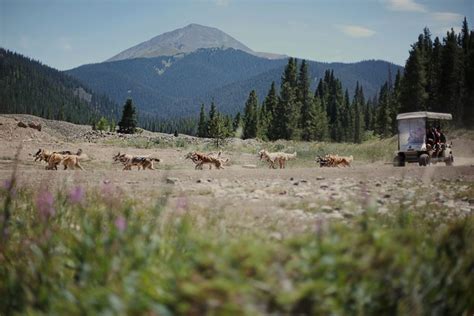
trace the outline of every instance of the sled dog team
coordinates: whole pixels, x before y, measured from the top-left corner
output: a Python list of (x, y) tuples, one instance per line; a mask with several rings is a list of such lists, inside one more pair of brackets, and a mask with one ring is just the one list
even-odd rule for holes
[[(43, 149), (39, 149), (34, 156), (34, 161), (44, 161), (47, 163), (46, 170), (58, 170), (58, 165), (62, 164), (65, 170), (78, 168), (84, 170), (79, 161), (85, 157), (80, 149), (75, 153), (68, 151), (60, 151), (56, 152)], [(154, 166), (154, 162), (160, 162), (161, 160), (157, 158), (150, 157), (150, 155), (131, 155), (120, 152), (112, 157), (115, 163), (120, 163), (124, 166), (123, 170), (131, 170), (135, 166), (140, 170), (155, 170)], [(229, 159), (221, 156), (222, 152), (214, 153), (203, 153), (195, 151), (185, 155), (185, 160), (190, 159), (195, 165), (195, 169), (203, 170), (204, 165), (208, 165), (211, 170), (213, 165), (217, 169), (224, 169), (224, 165), (229, 164)], [(297, 158), (297, 153), (272, 152), (262, 149), (258, 154), (260, 160), (268, 163), (268, 167), (275, 169), (278, 167), (282, 169), (286, 167), (286, 162)], [(324, 157), (316, 156), (316, 162), (322, 167), (351, 167), (353, 159), (352, 155), (348, 157), (333, 155), (326, 155)]]

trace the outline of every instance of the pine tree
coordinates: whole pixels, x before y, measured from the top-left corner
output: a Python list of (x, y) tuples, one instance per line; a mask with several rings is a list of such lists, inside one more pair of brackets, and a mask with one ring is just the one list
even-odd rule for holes
[(278, 103), (273, 120), (274, 124), (273, 129), (274, 127), (273, 135), (274, 139), (292, 139), (295, 135), (297, 123), (294, 111), (297, 101), (295, 93), (295, 88), (294, 90), (288, 82), (283, 85)]
[(426, 101), (428, 98), (425, 88), (427, 83), (425, 70), (423, 64), (422, 54), (419, 48), (415, 46), (410, 52), (409, 58), (406, 63), (403, 84), (400, 97), (402, 106), (401, 111), (406, 112), (419, 111), (426, 110)]
[(245, 105), (244, 115), (243, 122), (244, 120), (243, 139), (255, 138), (257, 136), (258, 118), (257, 107), (258, 109), (258, 100), (257, 95), (255, 90), (252, 90), (249, 95), (249, 96)]
[(273, 115), (278, 102), (278, 98), (275, 85), (275, 82), (273, 81), (270, 88), (268, 93), (264, 101), (267, 112), (271, 115)]
[(119, 127), (119, 133), (130, 134), (131, 134), (135, 133), (137, 125), (136, 111), (131, 99), (129, 98), (126, 102), (123, 108), (123, 111), (121, 121), (118, 123)]
[(465, 16), (462, 25), (460, 37), (461, 46), (465, 55), (468, 55), (470, 49), (472, 49), (471, 45), (470, 44), (470, 31), (468, 25), (468, 23), (466, 18)]
[(461, 99), (462, 87), (464, 79), (460, 55), (462, 51), (458, 44), (456, 35), (453, 29), (447, 34), (442, 52), (442, 56), (440, 68), (441, 68), (440, 87), (439, 98), (446, 111), (453, 114), (454, 119), (459, 127), (461, 124), (463, 113), (463, 108), (461, 104)]
[(239, 112), (238, 111), (233, 120), (233, 131), (235, 132), (240, 128), (243, 126), (243, 122), (241, 117), (241, 113)]
[(465, 56), (465, 90), (466, 92), (464, 100), (464, 126), (473, 130), (474, 126), (474, 31), (471, 31), (469, 37), (469, 48)]
[(226, 127), (224, 119), (220, 113), (218, 112), (217, 111), (211, 122), (212, 127), (210, 137), (214, 139), (215, 146), (218, 148), (222, 145), (224, 141), (229, 135), (229, 133)]
[(361, 143), (363, 139), (363, 131), (364, 121), (363, 116), (362, 109), (364, 102), (362, 87), (359, 87), (359, 83), (357, 82), (352, 106), (353, 110), (353, 120), (354, 130), (353, 134), (355, 143)]
[(376, 133), (383, 137), (387, 137), (391, 135), (391, 129), (392, 123), (391, 125), (390, 104), (390, 92), (387, 81), (381, 88), (380, 93), (379, 102), (376, 113), (375, 128)]
[(288, 59), (288, 63), (285, 69), (283, 75), (281, 79), (281, 89), (285, 83), (289, 83), (290, 87), (294, 89), (296, 89), (298, 84), (297, 75), (297, 62), (296, 58), (289, 57), (291, 58)]
[(376, 96), (373, 97), (375, 98), (369, 98), (365, 104), (364, 109), (364, 121), (365, 125), (364, 127), (365, 131), (374, 131), (374, 120), (375, 112)]
[(261, 107), (257, 110), (258, 114), (258, 118), (257, 123), (258, 121), (257, 128), (257, 137), (263, 140), (268, 140), (268, 130), (270, 123), (271, 118), (271, 114), (269, 112), (266, 107), (265, 102), (263, 102)]
[[(286, 126), (286, 130), (285, 135), (291, 135), (284, 139), (295, 139), (299, 138), (300, 131), (299, 128), (299, 118), (301, 110), (301, 105), (299, 101), (297, 96), (298, 90), (298, 67), (296, 58), (289, 58), (288, 63), (284, 71), (281, 82), (280, 95), (279, 103), (283, 103), (280, 105), (285, 108), (288, 112), (289, 117), (287, 122), (285, 122)], [(285, 92), (282, 91), (286, 88)]]
[(342, 122), (344, 97), (341, 83), (334, 75), (333, 70), (326, 70), (323, 79), (320, 79), (315, 93), (315, 97), (318, 97), (324, 110), (325, 109), (329, 126), (329, 131), (331, 140), (338, 141), (342, 141), (345, 133)]
[(464, 82), (463, 91), (463, 100), (462, 98), (463, 106), (463, 125), (468, 128), (474, 128), (474, 31), (470, 31), (468, 25), (466, 17), (464, 17), (460, 36), (460, 40), (463, 53)]
[(396, 117), (399, 112), (400, 114), (401, 104), (400, 98), (401, 94), (401, 91), (403, 84), (402, 82), (403, 80), (400, 70), (398, 70), (395, 79), (393, 94), (392, 99), (393, 97), (393, 105), (391, 113), (391, 128), (392, 134), (397, 134), (398, 132), (398, 127)]
[(205, 110), (204, 108), (204, 104), (201, 105), (199, 120), (198, 125), (198, 129), (197, 136), (200, 137), (207, 137), (208, 127), (208, 122), (206, 116)]
[(430, 104), (429, 110), (438, 112), (442, 112), (443, 110), (439, 100), (440, 87), (441, 67), (441, 59), (442, 45), (438, 37), (436, 37), (433, 43), (433, 46), (430, 63), (431, 65), (431, 71), (429, 79), (431, 87), (429, 94), (429, 106)]
[(311, 122), (310, 128), (312, 135), (311, 139), (319, 141), (324, 141), (328, 139), (328, 123), (326, 111), (323, 107), (319, 98), (313, 98), (313, 109), (310, 111), (314, 111), (314, 118)]
[(299, 103), (301, 104), (299, 127), (301, 128), (301, 135), (302, 139), (306, 141), (312, 141), (315, 137), (315, 122), (317, 113), (316, 112), (317, 110), (312, 96), (310, 90), (310, 81), (308, 71), (308, 67), (305, 60), (303, 60), (300, 69), (298, 80), (297, 98)]
[(226, 115), (224, 119), (225, 135), (227, 137), (234, 137), (235, 133), (234, 134), (233, 122), (232, 117), (228, 115)]
[[(343, 99), (342, 84), (339, 80), (334, 77), (333, 71), (331, 71), (331, 77), (329, 85), (328, 108), (331, 114), (330, 119), (331, 134), (331, 138), (335, 141), (340, 142), (342, 139), (341, 107), (342, 109)], [(363, 99), (363, 92), (362, 97)]]
[(344, 100), (341, 115), (341, 120), (343, 132), (343, 137), (342, 141), (347, 142), (353, 142), (354, 136), (353, 134), (354, 130), (352, 112), (352, 108), (350, 103), (350, 99), (348, 90), (346, 88), (344, 96)]
[(318, 110), (315, 103), (312, 98), (307, 100), (306, 99), (306, 103), (302, 109), (301, 130), (301, 136), (302, 140), (307, 141), (312, 141), (316, 139), (317, 129), (317, 124), (318, 124), (317, 120)]
[(214, 101), (212, 101), (209, 113), (208, 125), (208, 129), (207, 133), (208, 137), (212, 138), (216, 138), (216, 137), (219, 133), (219, 119), (217, 110)]
[(278, 97), (275, 86), (275, 82), (273, 81), (271, 85), (270, 89), (264, 101), (265, 108), (267, 112), (268, 125), (267, 130), (267, 135), (268, 139), (272, 140), (276, 140), (275, 136), (275, 129), (277, 125), (275, 113), (278, 106)]
[(372, 122), (372, 114), (371, 110), (372, 104), (372, 100), (369, 98), (365, 104), (363, 106), (363, 110), (364, 122), (363, 127), (365, 131), (369, 131), (370, 130), (370, 126)]
[(227, 138), (231, 136), (232, 134), (231, 128), (232, 122), (231, 118), (225, 117), (218, 111), (214, 101), (212, 101), (209, 113), (208, 128), (208, 137), (213, 138), (215, 146), (219, 148), (225, 140)]
[(426, 80), (425, 91), (428, 97), (425, 101), (423, 108), (427, 110), (432, 110), (433, 106), (430, 101), (432, 100), (429, 97), (432, 93), (434, 81), (433, 75), (435, 71), (433, 68), (432, 60), (433, 58), (433, 43), (431, 39), (431, 33), (429, 29), (425, 27), (422, 34), (420, 34), (418, 44), (417, 44), (421, 52), (422, 59), (424, 71), (426, 76)]

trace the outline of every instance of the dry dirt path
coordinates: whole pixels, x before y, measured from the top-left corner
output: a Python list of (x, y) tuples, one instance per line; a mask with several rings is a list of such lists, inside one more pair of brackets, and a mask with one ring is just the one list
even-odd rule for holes
[[(172, 212), (197, 212), (206, 213), (205, 218), (209, 218), (209, 212), (227, 222), (227, 226), (246, 226), (257, 225), (282, 231), (305, 229), (323, 219), (347, 220), (369, 208), (380, 213), (388, 213), (400, 207), (412, 207), (415, 211), (424, 212), (435, 209), (444, 216), (465, 216), (474, 212), (474, 165), (472, 141), (464, 141), (460, 151), (465, 157), (457, 157), (453, 168), (440, 165), (425, 167), (414, 165), (398, 168), (380, 162), (371, 164), (356, 161), (354, 168), (332, 168), (302, 167), (290, 162), (287, 169), (269, 169), (257, 159), (256, 154), (231, 152), (225, 153), (235, 163), (222, 170), (194, 170), (192, 162), (183, 158), (187, 150), (173, 148), (169, 149), (148, 149), (126, 148), (103, 143), (71, 142), (63, 139), (51, 129), (48, 133), (15, 129), (13, 119), (0, 121), (0, 182), (9, 179), (15, 166), (13, 159), (18, 147), (22, 145), (17, 170), (18, 183), (36, 190), (47, 188), (68, 190), (75, 186), (82, 186), (91, 191), (104, 192), (118, 192), (120, 196), (132, 197), (147, 203), (153, 203), (165, 192), (169, 192), (168, 209)], [(89, 158), (82, 163), (86, 171), (72, 171), (66, 170), (50, 171), (44, 170), (45, 164), (33, 161), (32, 154), (42, 147), (51, 149), (76, 151), (80, 147)], [(112, 164), (111, 157), (118, 151), (156, 156), (163, 160), (157, 170), (137, 171), (123, 171), (121, 166)], [(258, 164), (256, 169), (243, 168), (247, 164)]]

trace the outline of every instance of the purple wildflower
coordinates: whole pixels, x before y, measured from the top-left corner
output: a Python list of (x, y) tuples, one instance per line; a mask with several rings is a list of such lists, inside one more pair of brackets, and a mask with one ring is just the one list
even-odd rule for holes
[(16, 194), (15, 181), (11, 179), (8, 179), (3, 181), (2, 186), (5, 190), (9, 191), (9, 193), (13, 198)]
[(70, 202), (75, 204), (79, 204), (82, 203), (83, 200), (85, 195), (85, 191), (83, 187), (79, 186), (75, 186), (69, 193), (68, 196)]
[(114, 208), (118, 202), (116, 196), (117, 196), (117, 192), (116, 188), (111, 182), (107, 180), (103, 182), (101, 186), (100, 191), (102, 198), (102, 200), (106, 203), (109, 208)]
[(177, 207), (178, 211), (180, 209), (187, 209), (188, 207), (188, 202), (186, 197), (182, 196), (177, 199), (176, 209)]
[(115, 223), (114, 223), (117, 229), (121, 232), (122, 232), (126, 229), (127, 225), (126, 219), (122, 216), (118, 216), (115, 221)]
[(52, 216), (54, 216), (55, 212), (54, 205), (54, 198), (51, 192), (47, 191), (43, 191), (38, 194), (38, 195), (36, 199), (36, 206), (38, 210), (40, 217), (45, 220)]
[(5, 180), (3, 181), (3, 185), (2, 185), (4, 189), (9, 190), (12, 186), (12, 180), (10, 179)]

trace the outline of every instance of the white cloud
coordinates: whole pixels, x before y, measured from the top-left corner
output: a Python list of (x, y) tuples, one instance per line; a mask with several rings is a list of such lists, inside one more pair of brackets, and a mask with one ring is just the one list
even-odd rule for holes
[(460, 14), (456, 13), (448, 12), (433, 12), (432, 15), (433, 19), (440, 22), (447, 23), (461, 23), (462, 20), (464, 16)]
[(397, 11), (421, 12), (426, 12), (427, 10), (424, 5), (417, 3), (413, 0), (387, 0), (387, 6), (390, 10)]
[(351, 37), (356, 38), (365, 38), (373, 36), (376, 32), (370, 29), (361, 26), (353, 25), (339, 25), (338, 28), (345, 34)]

